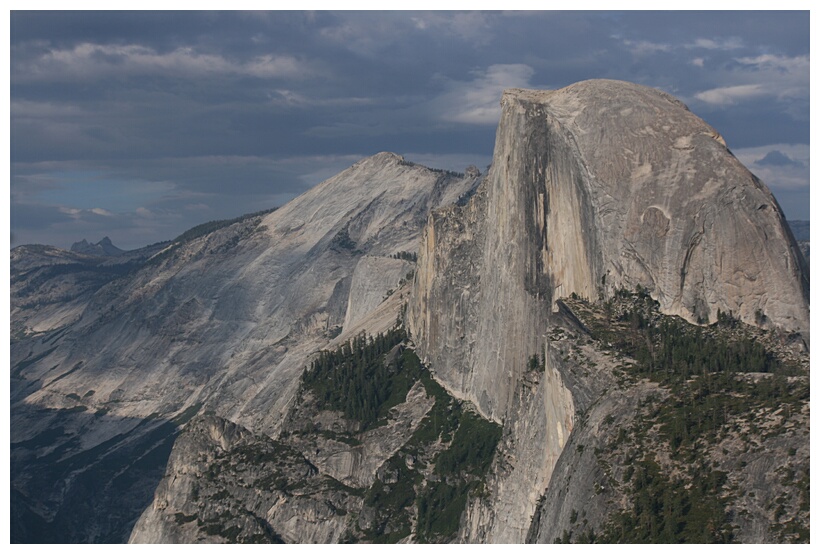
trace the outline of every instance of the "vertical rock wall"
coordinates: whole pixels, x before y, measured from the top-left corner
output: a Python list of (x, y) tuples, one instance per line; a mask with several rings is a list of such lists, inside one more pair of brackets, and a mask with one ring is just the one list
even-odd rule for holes
[(493, 167), (480, 190), (468, 205), (433, 213), (423, 236), (417, 278), (409, 312), (409, 326), (421, 354), (440, 380), (455, 394), (473, 401), (486, 416), (505, 423), (505, 437), (490, 485), (490, 501), (471, 504), (461, 540), (483, 542), (522, 542), (537, 502), (572, 426), (572, 399), (554, 368), (548, 368), (545, 377), (522, 387), (529, 357), (538, 353), (542, 358), (554, 298), (573, 292), (593, 297), (601, 270), (598, 240), (592, 221), (594, 210), (584, 185), (585, 168), (578, 161), (571, 138), (558, 123), (543, 125), (548, 115), (539, 104), (505, 97), (502, 120), (497, 133)]
[(422, 356), (434, 368), (438, 377), (461, 395), (473, 401), (486, 416), (500, 421), (504, 419), (514, 395), (514, 388), (530, 355), (541, 352), (554, 299), (575, 292), (587, 297), (594, 297), (602, 265), (593, 208), (584, 183), (585, 169), (574, 154), (571, 139), (560, 125), (543, 124), (547, 115), (539, 104), (505, 97), (502, 120), (497, 132), (494, 164), (480, 190), (467, 206), (449, 208), (433, 213), (424, 232), (409, 321), (410, 328)]
[[(720, 309), (749, 323), (800, 331), (808, 342), (808, 273), (777, 203), (766, 187), (737, 161), (715, 131), (667, 93), (628, 83), (598, 80), (582, 82), (558, 91), (511, 90), (504, 93), (492, 168), (470, 203), (432, 213), (423, 234), (413, 295), (408, 311), (408, 324), (420, 356), (451, 393), (473, 401), (485, 416), (504, 423), (507, 438), (499, 453), (488, 501), (472, 506), (464, 523), (462, 541), (514, 542), (525, 538), (516, 529), (525, 528), (555, 464), (554, 450), (560, 452), (565, 440), (554, 426), (572, 427), (572, 398), (560, 379), (541, 381), (530, 398), (519, 396), (530, 355), (543, 351), (557, 299), (575, 294), (594, 300), (620, 288), (646, 287), (664, 311), (693, 321), (714, 322)], [(543, 450), (531, 446), (545, 440)]]

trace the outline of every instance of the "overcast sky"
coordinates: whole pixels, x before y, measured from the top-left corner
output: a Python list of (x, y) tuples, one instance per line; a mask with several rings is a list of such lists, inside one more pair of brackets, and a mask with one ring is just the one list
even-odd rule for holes
[(172, 238), (196, 224), (278, 206), (364, 157), (389, 150), (428, 166), (460, 170), (471, 164), (483, 169), (490, 163), (502, 89), (510, 87), (559, 88), (589, 78), (624, 79), (673, 93), (721, 133), (736, 156), (770, 186), (789, 219), (809, 219), (809, 12), (470, 12), (326, 12), (210, 13), (188, 12), (15, 12), (11, 14), (10, 66), (11, 120), (11, 244), (43, 243), (66, 248), (85, 237), (94, 243), (107, 234), (121, 248), (133, 248)]

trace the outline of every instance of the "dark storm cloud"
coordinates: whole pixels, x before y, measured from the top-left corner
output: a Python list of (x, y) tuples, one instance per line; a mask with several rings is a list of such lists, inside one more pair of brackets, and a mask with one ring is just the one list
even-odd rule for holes
[[(668, 90), (720, 131), (734, 150), (808, 144), (809, 12), (101, 12), (16, 12), (11, 13), (11, 103), (12, 221), (17, 241), (39, 240), (66, 246), (78, 238), (71, 233), (92, 230), (106, 235), (104, 212), (118, 214), (118, 225), (132, 226), (131, 241), (166, 239), (203, 220), (231, 217), (288, 199), (366, 155), (389, 150), (447, 164), (457, 171), (470, 162), (483, 168), (492, 151), (501, 90), (510, 87), (558, 88), (589, 77), (623, 79)], [(808, 173), (766, 174), (787, 184), (793, 197), (803, 174), (808, 198)], [(791, 217), (809, 218), (807, 210)]]

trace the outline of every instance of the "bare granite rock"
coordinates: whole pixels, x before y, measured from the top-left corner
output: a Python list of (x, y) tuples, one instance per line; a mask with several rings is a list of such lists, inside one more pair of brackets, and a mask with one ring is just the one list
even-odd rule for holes
[[(420, 356), (453, 395), (473, 401), (485, 416), (504, 423), (511, 444), (535, 438), (521, 429), (540, 428), (544, 449), (561, 449), (567, 437), (552, 431), (557, 423), (572, 428), (573, 414), (556, 401), (536, 407), (516, 401), (530, 355), (545, 352), (547, 330), (556, 317), (557, 299), (575, 294), (588, 299), (606, 298), (619, 288), (646, 287), (665, 313), (679, 315), (690, 321), (715, 322), (719, 310), (752, 324), (798, 332), (809, 342), (808, 271), (774, 198), (765, 186), (735, 159), (718, 133), (670, 95), (647, 87), (616, 81), (592, 80), (554, 91), (509, 90), (504, 93), (492, 168), (474, 196), (463, 206), (447, 207), (432, 214), (423, 233), (413, 293), (408, 310), (408, 325)], [(516, 504), (522, 508), (515, 517), (503, 510), (465, 523), (464, 540), (515, 542), (525, 538), (527, 523), (533, 514), (542, 482), (549, 479), (555, 459), (539, 451), (513, 460), (510, 464), (538, 467), (529, 490), (524, 486), (502, 505)], [(561, 398), (570, 393), (559, 379), (540, 398)], [(494, 505), (511, 488), (500, 486), (487, 503)]]
[[(394, 153), (381, 153), (361, 161), (271, 213), (242, 218), (210, 232), (192, 234), (167, 244), (118, 278), (91, 283), (72, 273), (68, 283), (58, 271), (83, 255), (46, 248), (36, 263), (25, 261), (27, 250), (16, 249), (12, 255), (19, 270), (11, 287), (20, 299), (37, 297), (49, 303), (45, 312), (19, 305), (17, 323), (20, 339), (11, 345), (14, 402), (11, 412), (15, 458), (12, 486), (36, 521), (54, 522), (62, 508), (62, 494), (96, 469), (93, 462), (63, 476), (65, 481), (49, 481), (51, 473), (29, 474), (25, 468), (50, 451), (66, 452), (53, 463), (69, 464), (69, 459), (104, 446), (124, 433), (142, 433), (141, 420), (171, 421), (183, 415), (208, 410), (259, 433), (275, 436), (291, 403), (302, 370), (316, 352), (330, 345), (345, 326), (352, 288), (356, 297), (347, 325), (374, 334), (395, 325), (400, 305), (390, 296), (376, 320), (365, 322), (362, 309), (378, 308), (391, 289), (396, 289), (413, 264), (389, 256), (414, 251), (429, 210), (456, 201), (474, 188), (478, 176), (433, 170), (408, 162)], [(115, 533), (127, 533), (140, 508), (115, 524)], [(63, 303), (48, 296), (55, 285), (72, 297)], [(79, 411), (106, 415), (72, 423)], [(60, 424), (60, 413), (73, 418), (71, 424)], [(110, 497), (127, 497), (127, 492), (119, 491)], [(121, 262), (130, 254), (109, 259)], [(114, 263), (101, 257), (96, 264)], [(45, 419), (46, 409), (57, 411)]]

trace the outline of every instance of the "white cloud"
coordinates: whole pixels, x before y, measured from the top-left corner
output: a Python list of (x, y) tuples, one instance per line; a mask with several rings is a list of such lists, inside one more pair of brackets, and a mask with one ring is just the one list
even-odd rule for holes
[(640, 57), (655, 54), (659, 52), (667, 52), (673, 50), (673, 45), (642, 40), (637, 41), (625, 39), (622, 42), (633, 55)]
[(750, 85), (740, 85), (725, 87), (720, 87), (696, 93), (694, 97), (709, 104), (724, 105), (731, 105), (741, 101), (753, 98), (758, 98), (767, 94), (763, 86), (759, 84), (752, 84)]
[(809, 69), (809, 60), (808, 56), (799, 56), (793, 57), (769, 55), (761, 55), (754, 57), (744, 57), (735, 59), (740, 63), (747, 65), (755, 66), (761, 70), (770, 69), (789, 71), (804, 71)]
[(744, 46), (743, 42), (740, 38), (734, 37), (727, 38), (715, 39), (699, 38), (691, 43), (685, 45), (686, 48), (693, 49), (722, 50), (733, 50), (741, 48)]
[(810, 64), (808, 56), (789, 57), (785, 56), (762, 55), (754, 57), (742, 57), (734, 59), (735, 65), (716, 75), (717, 79), (724, 82), (720, 86), (696, 93), (693, 97), (706, 103), (723, 106), (765, 97), (781, 100), (809, 100), (809, 82)]
[[(673, 52), (680, 49), (721, 50), (734, 50), (744, 47), (743, 41), (735, 37), (717, 39), (699, 38), (691, 42), (685, 43), (661, 43), (642, 40), (621, 39), (621, 41), (632, 54), (637, 57), (642, 57), (662, 53)], [(695, 58), (691, 63), (698, 66), (703, 66), (703, 58)], [(616, 39), (621, 37), (614, 36)]]
[(499, 64), (490, 66), (485, 70), (473, 71), (475, 78), (471, 81), (447, 81), (446, 85), (447, 91), (432, 103), (441, 118), (445, 121), (474, 124), (497, 124), (501, 112), (500, 101), (502, 93), (507, 88), (532, 88), (530, 81), (535, 71), (529, 66), (524, 64)]
[(424, 30), (427, 29), (428, 25), (426, 21), (423, 18), (419, 17), (412, 17), (411, 20), (415, 24), (416, 28), (420, 30)]
[(113, 45), (82, 43), (68, 49), (51, 49), (30, 62), (15, 64), (11, 80), (20, 82), (61, 79), (75, 80), (137, 74), (142, 75), (160, 74), (193, 77), (213, 75), (243, 75), (264, 78), (282, 77), (287, 78), (300, 78), (312, 75), (315, 71), (309, 63), (291, 56), (269, 54), (242, 61), (228, 59), (223, 56), (199, 52), (189, 47), (183, 47), (167, 52), (158, 52), (151, 48), (137, 44), (123, 45)]
[(375, 101), (371, 98), (363, 97), (312, 98), (292, 90), (284, 89), (277, 89), (268, 95), (273, 104), (282, 104), (291, 107), (344, 107), (370, 105)]
[(70, 208), (65, 206), (59, 206), (58, 209), (59, 212), (69, 215), (77, 219), (81, 214), (82, 210), (74, 208)]
[(90, 211), (95, 214), (107, 217), (114, 217), (112, 216), (116, 215), (109, 211), (102, 208), (92, 208)]
[(253, 59), (240, 68), (239, 73), (244, 73), (254, 76), (263, 78), (286, 77), (298, 77), (306, 75), (306, 69), (304, 63), (290, 56), (281, 56), (265, 55)]

